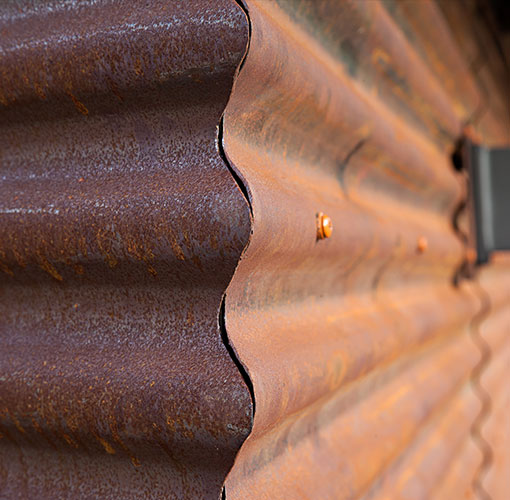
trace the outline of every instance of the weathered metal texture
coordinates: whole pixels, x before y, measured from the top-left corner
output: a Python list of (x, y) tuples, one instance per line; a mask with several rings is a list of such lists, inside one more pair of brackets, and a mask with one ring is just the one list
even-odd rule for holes
[(250, 233), (249, 206), (217, 149), (217, 128), (231, 89), (234, 74), (248, 43), (248, 21), (237, 3), (228, 0), (179, 2), (151, 0), (147, 2), (3, 2), (0, 8), (0, 166), (0, 498), (219, 498), (224, 479), (252, 423), (251, 396), (221, 337), (219, 322), (221, 299)]
[[(107, 2), (4, 3), (0, 8), (0, 270), (0, 497), (14, 498), (218, 498), (227, 471), (226, 499), (483, 498), (486, 490), (494, 500), (507, 500), (504, 475), (509, 463), (505, 376), (508, 359), (510, 264), (505, 260), (489, 266), (475, 282), (452, 283), (467, 250), (451, 222), (466, 193), (465, 181), (453, 172), (449, 156), (465, 126), (490, 145), (510, 140), (496, 61), (484, 65), (484, 52), (460, 21), (448, 17), (449, 6), (425, 1), (416, 9), (406, 2), (246, 1), (252, 35), (248, 52), (220, 126), (235, 74), (248, 45), (247, 17), (233, 1), (151, 2)], [(329, 238), (317, 239), (317, 214), (330, 216), (334, 229)], [(219, 151), (218, 130), (222, 131), (224, 151), (249, 199), (245, 199)], [(253, 399), (224, 342), (247, 370), (253, 389)]]
[[(482, 491), (476, 487), (487, 467), (487, 449), (476, 437), (488, 404), (474, 378), (482, 373), (488, 362), (479, 345), (479, 323), (489, 314), (483, 289), (478, 283), (453, 283), (466, 249), (452, 227), (455, 210), (466, 194), (464, 182), (453, 172), (450, 155), (462, 126), (471, 119), (480, 102), (460, 107), (444, 88), (444, 79), (406, 38), (379, 2), (268, 2), (247, 0), (246, 5), (251, 24), (250, 46), (224, 116), (224, 152), (246, 188), (253, 214), (253, 233), (226, 294), (226, 327), (230, 342), (253, 383), (255, 410), (253, 431), (242, 447), (226, 483), (226, 498), (236, 499), (460, 498), (460, 492), (479, 497)], [(489, 287), (493, 310), (509, 308), (509, 266), (501, 268), (483, 287)], [(316, 215), (321, 212), (332, 218), (334, 230), (329, 239), (317, 240)], [(508, 328), (505, 317), (490, 334), (495, 351), (503, 347)], [(493, 119), (483, 131), (498, 141), (507, 138)], [(482, 93), (472, 78), (463, 91), (467, 100)], [(453, 465), (463, 459), (470, 477)], [(501, 372), (490, 379), (497, 385)]]
[[(481, 87), (477, 81), (479, 71), (488, 63), (487, 58), (481, 54), (482, 48), (471, 39), (459, 41), (455, 36), (455, 31), (445, 18), (441, 10), (440, 4), (449, 10), (456, 1), (447, 0), (437, 3), (430, 0), (417, 1), (409, 0), (383, 0), (386, 8), (408, 40), (440, 81), (463, 124), (474, 124), (482, 140), (498, 143), (508, 137), (508, 128), (505, 133), (507, 119), (495, 116), (492, 112), (487, 113), (490, 103), (484, 87)], [(452, 13), (456, 24), (465, 29), (466, 1), (458, 4)], [(475, 64), (475, 72), (471, 71)]]
[[(440, 412), (440, 418), (432, 421), (424, 428), (402, 457), (387, 470), (380, 481), (374, 484), (369, 495), (362, 497), (373, 499), (393, 498), (397, 499), (464, 498), (464, 492), (475, 494), (472, 483), (483, 463), (484, 458), (483, 449), (486, 444), (477, 442), (478, 436), (469, 437), (475, 421), (484, 409), (484, 400), (468, 386), (463, 386), (457, 398), (452, 398), (444, 412)], [(490, 388), (490, 392), (501, 390), (506, 386), (506, 374), (509, 365), (501, 362), (508, 358), (509, 343), (507, 339), (507, 334), (510, 323), (510, 285), (497, 281), (487, 284), (497, 295), (491, 302), (492, 316), (481, 323), (484, 330), (484, 339), (489, 343), (492, 352), (499, 353), (490, 369), (483, 372), (484, 384)], [(458, 460), (467, 462), (461, 476), (455, 465)], [(504, 498), (505, 490), (499, 490), (499, 494), (495, 494), (493, 498)]]
[[(486, 401), (486, 411), (481, 413), (478, 418), (478, 424), (474, 437), (478, 442), (480, 448), (486, 450), (486, 459), (480, 470), (481, 474), (478, 487), (482, 490), (479, 497), (484, 499), (484, 493), (493, 500), (505, 500), (508, 496), (508, 480), (510, 469), (510, 422), (508, 418), (508, 408), (510, 393), (508, 382), (508, 372), (510, 365), (510, 342), (507, 335), (510, 330), (510, 281), (509, 276), (510, 260), (508, 253), (494, 255), (490, 266), (486, 266), (480, 274), (479, 282), (486, 295), (487, 307), (486, 318), (479, 324), (478, 341), (483, 347), (487, 360), (484, 371), (480, 372), (475, 382)], [(504, 331), (504, 345), (497, 345), (493, 342), (496, 331)], [(494, 282), (505, 279), (505, 287), (495, 287)]]
[(291, 2), (280, 2), (296, 27), (302, 27), (317, 43), (321, 44), (322, 50), (337, 61), (352, 80), (362, 83), (366, 89), (376, 95), (411, 124), (424, 131), (440, 144), (450, 144), (452, 140), (460, 134), (462, 116), (448, 102), (449, 97), (435, 76), (411, 47), (405, 36), (397, 27), (383, 6), (380, 2), (355, 1), (329, 2), (310, 2), (306, 0), (296, 0)]
[(453, 36), (457, 44), (462, 50), (464, 58), (470, 66), (471, 72), (483, 96), (483, 105), (476, 117), (476, 127), (484, 144), (490, 146), (501, 145), (508, 142), (510, 134), (510, 111), (508, 105), (508, 82), (510, 78), (509, 67), (505, 68), (500, 56), (500, 52), (486, 25), (482, 22), (479, 7), (483, 0), (437, 0), (437, 4), (447, 21)]

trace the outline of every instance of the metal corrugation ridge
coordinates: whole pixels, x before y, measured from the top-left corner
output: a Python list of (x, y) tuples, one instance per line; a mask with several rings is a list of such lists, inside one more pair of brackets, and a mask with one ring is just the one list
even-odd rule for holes
[[(224, 152), (247, 190), (253, 214), (253, 233), (227, 292), (225, 315), (228, 339), (253, 383), (255, 410), (253, 431), (242, 447), (226, 483), (226, 499), (324, 498), (329, 499), (379, 498), (384, 490), (397, 495), (399, 482), (410, 469), (427, 470), (427, 460), (440, 456), (444, 467), (426, 471), (444, 495), (456, 474), (450, 460), (466, 448), (479, 450), (470, 461), (474, 475), (456, 486), (470, 489), (479, 472), (480, 446), (470, 434), (486, 404), (471, 379), (481, 360), (474, 332), (487, 309), (477, 283), (452, 284), (466, 250), (452, 229), (453, 213), (465, 194), (464, 186), (453, 171), (450, 158), (462, 121), (472, 114), (456, 106), (435, 75), (377, 2), (314, 3), (246, 1), (251, 27), (251, 44), (224, 115)], [(507, 271), (489, 281), (493, 311), (508, 305)], [(386, 73), (413, 83), (408, 96), (380, 75), (379, 61), (387, 62)], [(317, 216), (322, 212), (331, 218), (334, 229), (330, 238), (317, 238)], [(420, 489), (418, 499), (436, 494), (426, 478), (408, 485)], [(440, 140), (429, 119), (441, 114), (448, 132)], [(503, 345), (504, 329), (494, 332), (496, 346)], [(368, 57), (351, 60), (357, 50)], [(429, 85), (418, 84), (413, 70)], [(337, 28), (339, 18), (348, 35)], [(455, 419), (465, 418), (457, 429)], [(369, 56), (384, 53), (382, 60)]]
[[(491, 385), (490, 381), (485, 376), (483, 382), (492, 396), (492, 404), (493, 410), (489, 418), (483, 428), (487, 441), (491, 447), (492, 455), (492, 464), (485, 477), (483, 483), (492, 500), (504, 500), (508, 493), (508, 473), (510, 470), (510, 425), (508, 417), (508, 410), (510, 403), (510, 390), (508, 384), (508, 369), (510, 365), (510, 355), (507, 341), (507, 347), (504, 358), (498, 361), (503, 367), (504, 372), (501, 377), (501, 382), (498, 387)], [(509, 331), (510, 319), (508, 318), (504, 326), (507, 333)]]
[[(24, 0), (0, 5), (0, 497), (13, 498), (159, 498), (296, 499), (469, 498), (506, 500), (510, 433), (506, 422), (510, 275), (510, 261), (499, 256), (471, 283), (456, 278), (468, 251), (452, 222), (467, 193), (463, 178), (453, 171), (450, 156), (462, 132), (492, 144), (510, 142), (501, 64), (494, 55), (487, 31), (476, 20), (473, 0), (464, 19), (454, 11), (457, 2), (422, 1), (417, 9), (396, 1), (248, 0), (242, 8), (231, 0), (175, 2), (51, 1), (43, 4)], [(332, 235), (320, 222), (332, 219)]]
[[(385, 0), (384, 5), (411, 44), (423, 59), (440, 82), (464, 126), (470, 123), (484, 140), (495, 143), (508, 141), (507, 119), (495, 116), (490, 109), (490, 100), (485, 88), (478, 81), (478, 71), (487, 64), (487, 58), (480, 54), (481, 50), (478, 45), (466, 46), (465, 40), (460, 46), (437, 1), (427, 0), (418, 2), (397, 0)], [(467, 2), (458, 5), (455, 14), (456, 24), (465, 24), (465, 12), (462, 8)], [(445, 7), (450, 7), (454, 3), (449, 0), (443, 3)]]
[(443, 16), (436, 2), (430, 0), (418, 2), (414, 2), (394, 0), (384, 0), (384, 6), (406, 38), (440, 82), (442, 87), (448, 96), (463, 123), (470, 121), (480, 107), (484, 105), (484, 96), (478, 87), (460, 48), (455, 42), (449, 26)]
[[(503, 499), (507, 495), (508, 475), (510, 468), (510, 455), (509, 451), (510, 437), (510, 424), (508, 420), (508, 410), (510, 402), (510, 391), (508, 385), (508, 370), (510, 366), (510, 343), (507, 339), (504, 351), (494, 353), (494, 361), (484, 374), (482, 378), (481, 383), (491, 395), (492, 411), (483, 428), (483, 433), (492, 450), (492, 465), (484, 481), (485, 488), (494, 500)], [(510, 323), (510, 315), (507, 310), (505, 320), (500, 320), (498, 325), (493, 323), (483, 327), (486, 338), (490, 328), (502, 328), (508, 334)], [(500, 379), (494, 381), (496, 371)]]
[(480, 8), (482, 1), (476, 0), (436, 0), (437, 4), (448, 23), (453, 37), (461, 48), (478, 87), (483, 95), (483, 106), (475, 119), (475, 126), (481, 139), (485, 144), (494, 146), (510, 144), (510, 111), (508, 103), (508, 83), (510, 79), (509, 68), (504, 65), (493, 37), (484, 23)]
[(0, 8), (0, 269), (0, 498), (220, 498), (222, 484), (237, 451), (251, 427), (252, 409), (250, 392), (222, 340), (220, 303), (250, 233), (250, 208), (217, 148), (218, 125), (248, 41), (248, 23), (238, 4), (228, 0), (179, 2), (151, 0), (142, 2), (3, 2)]
[(470, 500), (475, 498), (472, 486), (472, 480), (482, 461), (482, 455), (478, 447), (474, 444), (472, 440), (467, 440), (459, 451), (458, 455), (454, 458), (453, 462), (449, 464), (449, 470), (447, 475), (441, 482), (439, 486), (434, 493), (434, 498), (438, 500), (450, 500), (459, 497), (466, 500)]
[(341, 65), (352, 80), (360, 83), (370, 92), (376, 94), (389, 107), (440, 145), (449, 145), (459, 135), (464, 117), (449, 101), (449, 97), (440, 84), (436, 76), (430, 70), (395, 24), (381, 2), (345, 1), (333, 3), (329, 2), (310, 2), (306, 0), (275, 2), (289, 18), (297, 29), (303, 30), (321, 45), (321, 49)]
[[(446, 410), (442, 412), (438, 422), (431, 422), (406, 452), (385, 474), (381, 481), (375, 483), (369, 495), (363, 497), (364, 500), (389, 498), (398, 499), (412, 498), (416, 500), (441, 497), (442, 482), (448, 483), (450, 474), (456, 475), (451, 466), (466, 452), (467, 443), (472, 441), (470, 431), (482, 409), (482, 402), (466, 383), (462, 388), (458, 397), (452, 398)], [(498, 310), (491, 318), (485, 338), (490, 342), (493, 351), (498, 353), (494, 362), (484, 375), (486, 384), (493, 391), (501, 391), (506, 384), (507, 359), (510, 346), (506, 338), (510, 315), (507, 307)], [(480, 448), (477, 446), (478, 453), (472, 454), (479, 459), (474, 461), (471, 475), (463, 475), (457, 486), (457, 494), (449, 498), (454, 498), (464, 490), (471, 488), (477, 469), (474, 465), (480, 466)]]
[[(410, 446), (404, 459), (396, 461), (385, 473), (381, 480), (375, 482), (368, 494), (363, 496), (364, 500), (376, 500), (391, 498), (397, 500), (412, 498), (418, 500), (436, 498), (436, 491), (441, 482), (449, 473), (451, 465), (457, 457), (458, 449), (466, 440), (471, 425), (481, 407), (480, 402), (468, 387), (464, 386), (457, 396), (450, 400), (441, 415), (433, 420), (420, 434)], [(469, 487), (470, 477), (467, 481)]]
[[(478, 470), (475, 486), (479, 498), (489, 498), (493, 500), (505, 500), (508, 495), (508, 474), (510, 470), (510, 425), (508, 419), (508, 406), (510, 392), (508, 386), (508, 370), (510, 366), (508, 333), (510, 329), (510, 262), (508, 255), (495, 254), (490, 265), (480, 273), (479, 282), (486, 295), (489, 309), (484, 320), (479, 325), (477, 339), (482, 348), (485, 364), (482, 370), (478, 370), (473, 381), (478, 391), (485, 399), (486, 411), (480, 413), (473, 429), (473, 436), (480, 449), (484, 450), (484, 460)], [(495, 334), (498, 330), (504, 339), (504, 346), (495, 345), (493, 341)], [(495, 286), (496, 282), (505, 284), (500, 287)]]

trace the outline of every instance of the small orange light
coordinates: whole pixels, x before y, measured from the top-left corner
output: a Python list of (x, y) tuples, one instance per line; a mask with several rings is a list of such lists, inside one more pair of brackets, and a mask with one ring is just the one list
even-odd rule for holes
[(317, 214), (317, 239), (323, 239), (328, 238), (331, 236), (333, 229), (332, 221), (330, 217), (321, 212)]

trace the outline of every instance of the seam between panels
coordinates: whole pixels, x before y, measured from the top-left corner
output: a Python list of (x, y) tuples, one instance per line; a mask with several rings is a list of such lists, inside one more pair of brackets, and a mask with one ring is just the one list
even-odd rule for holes
[[(232, 278), (222, 298), (219, 312), (218, 323), (222, 341), (232, 360), (238, 369), (246, 385), (251, 397), (251, 405), (252, 409), (250, 435), (253, 425), (255, 410), (255, 400), (253, 384), (248, 372), (231, 343), (228, 334), (226, 324), (226, 298), (228, 289), (235, 277), (236, 272), (235, 270)], [(225, 152), (224, 145), (224, 114), (223, 114), (218, 125), (217, 132), (217, 149), (220, 156), (228, 169), (244, 198), (249, 209), (251, 230), (250, 231), (250, 236), (239, 258), (238, 265), (250, 242), (253, 229), (253, 210), (246, 182), (235, 168), (231, 164)], [(235, 81), (245, 62), (249, 49), (251, 40), (252, 28), (251, 21), (246, 7), (241, 0), (234, 0), (235, 2), (244, 13), (248, 24), (248, 38), (245, 52), (243, 57), (240, 62), (234, 78), (231, 93), (233, 92)], [(221, 491), (221, 500), (226, 500), (227, 496), (225, 483), (228, 476), (228, 473), (224, 481)], [(230, 470), (234, 467), (236, 460), (235, 458)], [(238, 451), (242, 448), (242, 443)]]

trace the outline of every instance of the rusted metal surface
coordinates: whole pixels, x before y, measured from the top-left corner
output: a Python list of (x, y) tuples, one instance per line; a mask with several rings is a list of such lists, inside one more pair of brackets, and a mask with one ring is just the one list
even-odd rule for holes
[(465, 179), (453, 170), (450, 156), (462, 132), (494, 145), (510, 141), (497, 60), (484, 63), (484, 29), (473, 36), (442, 2), (287, 0), (246, 0), (247, 18), (239, 4), (229, 1), (94, 2), (4, 3), (0, 8), (0, 480), (1, 498), (219, 498), (226, 477), (225, 499), (419, 499), (486, 498), (506, 500), (505, 476), (509, 461), (506, 415), (510, 284), (510, 261), (499, 257), (473, 281), (458, 281), (458, 270), (469, 255), (459, 222), (453, 223), (467, 194)]
[(334, 58), (352, 80), (360, 83), (368, 90), (379, 96), (387, 106), (393, 109), (409, 123), (427, 134), (440, 144), (449, 144), (454, 137), (458, 136), (462, 123), (463, 115), (449, 103), (449, 97), (438, 80), (393, 21), (381, 2), (348, 0), (340, 2), (311, 2), (307, 0), (296, 0), (291, 2), (285, 1), (277, 2), (296, 27), (304, 30), (319, 43), (324, 51)]
[(150, 2), (3, 2), (0, 8), (0, 268), (0, 498), (220, 498), (222, 484), (237, 451), (249, 431), (252, 413), (250, 393), (221, 338), (219, 320), (221, 299), (250, 233), (249, 207), (217, 149), (217, 128), (231, 89), (233, 76), (248, 44), (248, 21), (239, 6), (232, 1)]
[[(466, 2), (461, 2), (455, 7), (456, 0), (446, 0), (442, 2), (403, 0), (385, 0), (384, 5), (409, 42), (439, 80), (462, 123), (475, 125), (484, 141), (495, 142), (503, 141), (508, 137), (507, 118), (496, 116), (491, 112), (487, 113), (489, 106), (489, 98), (484, 87), (480, 86), (477, 80), (479, 71), (487, 65), (487, 58), (480, 52), (484, 49), (474, 42), (472, 33), (469, 39), (458, 40), (455, 34), (457, 27), (466, 29)], [(442, 14), (442, 7), (450, 10), (453, 6), (452, 19), (455, 23), (453, 27)]]
[(476, 127), (485, 145), (493, 146), (508, 143), (510, 134), (510, 111), (508, 107), (508, 82), (510, 78), (510, 67), (505, 68), (496, 44), (481, 16), (480, 7), (484, 0), (437, 0), (437, 4), (448, 23), (452, 36), (462, 51), (463, 59), (469, 64), (472, 76), (481, 92), (482, 104), (475, 118)]
[[(508, 495), (508, 474), (510, 470), (510, 454), (508, 445), (510, 436), (510, 423), (507, 417), (509, 390), (507, 381), (508, 377), (510, 346), (507, 335), (510, 328), (510, 281), (508, 277), (510, 262), (509, 255), (497, 254), (492, 257), (491, 265), (486, 267), (480, 274), (478, 281), (486, 296), (487, 308), (484, 320), (479, 323), (476, 339), (481, 348), (482, 359), (486, 360), (485, 366), (474, 373), (473, 385), (485, 401), (485, 410), (478, 415), (472, 434), (480, 449), (484, 451), (484, 459), (479, 468), (474, 485), (479, 498), (490, 498), (494, 500), (503, 500)], [(494, 340), (496, 331), (504, 331), (504, 345), (495, 345)], [(505, 280), (505, 287), (496, 287), (494, 282)]]
[[(452, 224), (455, 212), (466, 194), (465, 181), (454, 173), (450, 156), (463, 125), (471, 122), (474, 130), (500, 142), (510, 139), (495, 115), (479, 131), (476, 111), (481, 105), (490, 116), (468, 62), (459, 65), (470, 77), (457, 100), (452, 99), (437, 66), (429, 63), (438, 53), (409, 40), (380, 2), (269, 2), (247, 0), (246, 5), (252, 28), (250, 46), (224, 115), (224, 153), (246, 187), (253, 214), (253, 233), (226, 294), (226, 327), (230, 342), (253, 383), (255, 406), (254, 429), (242, 447), (226, 483), (226, 499), (458, 498), (467, 491), (468, 496), (483, 498), (479, 485), (487, 469), (487, 452), (478, 436), (488, 405), (476, 382), (491, 361), (483, 357), (478, 337), (479, 320), (509, 304), (509, 267), (504, 267), (484, 285), (466, 282), (454, 286), (454, 278), (467, 250)], [(316, 213), (327, 213), (335, 227), (330, 239), (316, 239)], [(503, 348), (508, 327), (506, 317), (490, 335), (495, 350)], [(462, 53), (449, 33), (441, 35), (449, 44), (446, 58)], [(453, 464), (462, 456), (472, 475), (465, 478)], [(490, 289), (490, 311), (484, 299), (485, 288)]]

